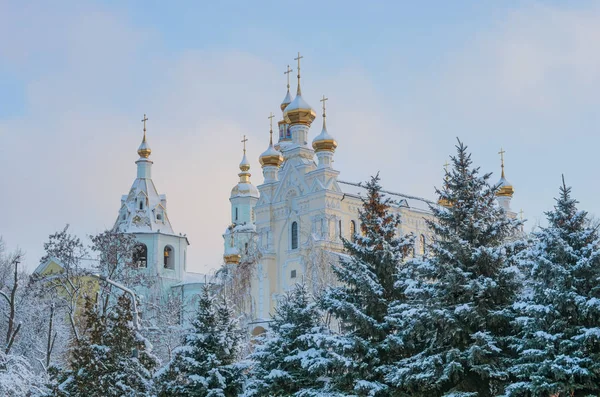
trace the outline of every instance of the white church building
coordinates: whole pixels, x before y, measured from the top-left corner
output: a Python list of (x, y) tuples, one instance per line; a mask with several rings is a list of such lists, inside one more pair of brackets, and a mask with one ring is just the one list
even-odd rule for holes
[[(323, 281), (314, 265), (315, 260), (324, 262), (325, 266), (343, 251), (342, 238), (349, 239), (359, 230), (358, 212), (362, 205), (361, 196), (366, 193), (359, 183), (339, 179), (340, 171), (333, 168), (333, 162), (338, 143), (327, 127), (325, 102), (327, 98), (323, 97), (322, 129), (310, 140), (311, 127), (317, 114), (303, 97), (300, 83), (300, 60), (298, 59), (298, 81), (296, 97), (291, 99), (289, 88), (289, 66), (287, 93), (280, 107), (282, 112), (277, 143), (273, 144), (273, 129), (271, 124), (270, 141), (267, 150), (259, 156), (264, 181), (255, 188), (250, 179), (250, 167), (245, 151), (240, 165), (239, 182), (230, 192), (231, 222), (224, 234), (224, 261), (227, 266), (237, 266), (244, 261), (244, 257), (251, 254), (255, 263), (250, 282), (250, 301), (247, 305), (254, 335), (266, 329), (280, 295), (296, 282), (303, 279), (313, 282), (328, 282), (326, 275)], [(399, 203), (393, 210), (401, 215), (400, 234), (413, 233), (416, 237), (415, 255), (424, 254), (429, 237), (425, 219), (431, 216), (428, 205), (445, 205), (409, 195), (384, 191)], [(498, 202), (512, 218), (516, 216), (509, 206), (514, 190), (504, 176), (504, 165), (502, 161), (501, 189), (498, 194)]]

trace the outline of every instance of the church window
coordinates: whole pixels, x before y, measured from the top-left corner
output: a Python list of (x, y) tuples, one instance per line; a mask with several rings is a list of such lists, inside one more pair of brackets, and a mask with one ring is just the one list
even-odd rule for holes
[(419, 246), (419, 251), (421, 255), (425, 255), (426, 249), (426, 238), (424, 234), (421, 234), (419, 240), (420, 248)]
[(133, 255), (132, 256), (134, 266), (138, 267), (139, 268), (146, 268), (147, 266), (147, 258), (148, 250), (146, 245), (141, 243), (134, 245)]
[(340, 219), (338, 222), (338, 235), (340, 239), (342, 236), (342, 222)]
[(356, 222), (353, 220), (351, 220), (350, 225), (350, 230), (351, 240), (353, 241), (355, 239), (356, 229)]
[(290, 278), (296, 278), (297, 276), (297, 271), (295, 270), (291, 270)]
[(238, 219), (238, 209), (236, 206), (235, 211), (235, 221), (239, 220)]
[(245, 246), (245, 254), (248, 254), (248, 244), (246, 241)]
[(167, 269), (173, 269), (175, 268), (175, 264), (174, 251), (172, 247), (168, 245), (164, 247), (163, 258), (164, 268)]
[(162, 215), (163, 214), (159, 213), (156, 215), (157, 220), (160, 221), (162, 220)]
[(139, 209), (142, 210), (143, 210), (143, 199), (140, 198), (139, 205)]
[(293, 222), (291, 226), (291, 249), (297, 249), (298, 247), (298, 226), (297, 222)]

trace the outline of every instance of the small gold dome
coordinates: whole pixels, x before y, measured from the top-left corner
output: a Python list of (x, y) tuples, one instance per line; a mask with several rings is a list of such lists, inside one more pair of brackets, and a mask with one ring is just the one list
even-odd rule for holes
[(243, 158), (240, 164), (239, 165), (239, 169), (243, 172), (248, 172), (250, 169), (250, 164), (246, 157), (245, 148)]
[(499, 197), (512, 197), (514, 194), (514, 189), (513, 187), (503, 176), (500, 181), (499, 184), (500, 187), (496, 194)]
[(143, 139), (143, 140), (139, 147), (137, 152), (141, 158), (145, 158), (147, 159), (151, 154), (151, 149), (147, 143), (145, 133)]
[(320, 134), (315, 137), (312, 143), (313, 148), (316, 152), (327, 151), (334, 152), (338, 145), (335, 139), (328, 133), (326, 125), (326, 118), (325, 109), (323, 109), (324, 113), (323, 114), (323, 128)]
[(228, 254), (224, 255), (224, 260), (226, 264), (235, 264), (235, 265), (239, 264), (242, 256), (236, 253), (230, 253), (232, 254)]
[(292, 102), (289, 89), (289, 84), (288, 86), (288, 90), (285, 97), (280, 106), (280, 108), (282, 112), (285, 111), (286, 107)]
[(292, 124), (301, 124), (305, 125), (310, 126), (316, 117), (316, 113), (306, 101), (302, 97), (300, 93), (298, 93), (295, 98), (285, 109), (284, 114), (284, 118), (287, 123)]
[(267, 150), (261, 154), (259, 159), (261, 166), (265, 167), (266, 166), (274, 166), (279, 167), (283, 163), (284, 159), (282, 155), (279, 151), (275, 150), (271, 142)]
[(442, 198), (438, 200), (438, 204), (442, 206), (448, 208), (450, 208), (454, 205), (449, 200)]

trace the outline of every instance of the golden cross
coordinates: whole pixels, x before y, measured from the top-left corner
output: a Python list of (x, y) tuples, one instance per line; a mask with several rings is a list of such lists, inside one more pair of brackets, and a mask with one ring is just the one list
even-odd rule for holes
[(143, 131), (144, 131), (144, 135), (145, 137), (146, 129), (146, 121), (148, 121), (148, 117), (147, 119), (146, 114), (144, 114), (144, 118), (141, 120), (144, 124)]
[(286, 72), (283, 73), (287, 75), (287, 88), (289, 92), (290, 85), (290, 82), (289, 77), (290, 73), (294, 70), (293, 69), (292, 70), (288, 64)]
[(444, 169), (446, 172), (447, 174), (448, 170), (448, 166), (450, 165), (448, 162), (447, 160), (445, 164), (444, 165), (443, 163)]
[(330, 98), (326, 98), (324, 94), (322, 98), (322, 99), (319, 101), (323, 103), (323, 117), (326, 117), (326, 101)]
[(270, 120), (270, 143), (272, 146), (272, 137), (273, 133), (272, 124), (273, 118), (275, 117), (272, 112), (270, 112), (270, 116), (268, 117)]
[(501, 160), (502, 178), (506, 177), (505, 176), (504, 171), (504, 156), (505, 152), (502, 147), (501, 148), (500, 152), (497, 153), (501, 155)]
[(243, 150), (245, 156), (246, 153), (246, 143), (248, 140), (246, 137), (246, 135), (243, 135), (243, 138), (241, 142), (243, 143)]
[(298, 83), (297, 94), (300, 95), (301, 95), (300, 81), (300, 75), (301, 77), (300, 70), (300, 60), (304, 57), (300, 55), (300, 52), (298, 52), (298, 57), (293, 59), (296, 60), (297, 60), (298, 64), (297, 69), (298, 75), (297, 73)]

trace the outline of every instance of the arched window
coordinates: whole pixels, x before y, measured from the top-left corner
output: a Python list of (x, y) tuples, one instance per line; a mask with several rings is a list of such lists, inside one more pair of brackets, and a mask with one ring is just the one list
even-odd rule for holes
[(247, 241), (245, 244), (245, 254), (248, 254), (248, 246), (249, 248)]
[(297, 222), (293, 222), (291, 226), (291, 248), (293, 249), (297, 249), (298, 247), (298, 226)]
[(351, 220), (350, 225), (350, 237), (352, 241), (355, 239), (356, 229), (356, 222), (353, 220)]
[(235, 219), (237, 222), (238, 218), (238, 209), (236, 206), (235, 211)]
[(172, 247), (168, 245), (164, 248), (163, 256), (164, 260), (164, 268), (169, 269), (174, 269), (175, 265), (174, 251)]
[(141, 243), (139, 243), (134, 246), (132, 257), (133, 261), (133, 265), (139, 268), (146, 268), (147, 266), (147, 256), (148, 250), (146, 245)]
[(340, 219), (338, 222), (338, 235), (341, 240), (342, 237), (342, 222)]
[(143, 199), (140, 198), (139, 205), (139, 209), (142, 210), (143, 210)]
[(426, 238), (424, 234), (421, 234), (419, 240), (419, 251), (421, 255), (425, 255), (426, 249)]

